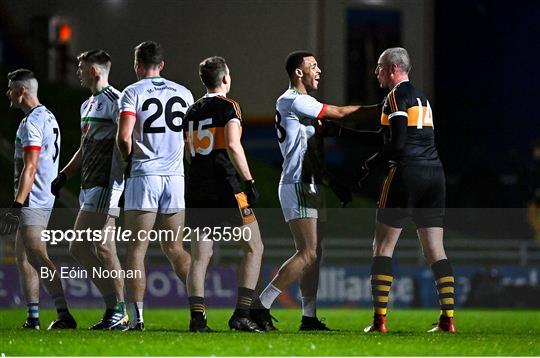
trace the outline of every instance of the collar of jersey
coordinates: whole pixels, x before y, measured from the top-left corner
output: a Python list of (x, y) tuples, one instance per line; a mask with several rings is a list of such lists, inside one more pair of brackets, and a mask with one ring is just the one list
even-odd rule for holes
[(221, 96), (226, 97), (226, 94), (224, 93), (218, 92), (216, 93), (207, 93), (203, 96), (206, 98), (211, 97)]
[(291, 87), (289, 87), (289, 91), (290, 90), (294, 93), (300, 95), (302, 95), (302, 93), (295, 89)]
[(401, 81), (395, 85), (393, 89), (392, 90), (398, 87), (401, 83), (408, 82), (410, 81), (408, 80), (405, 80)]
[(112, 86), (108, 85), (107, 86), (103, 88), (99, 91), (95, 93), (92, 94), (94, 97), (99, 95), (105, 91), (110, 87)]
[(155, 79), (159, 79), (163, 77), (160, 76), (151, 76), (153, 77), (148, 77), (144, 78), (145, 80), (148, 79), (150, 80)]
[(44, 106), (41, 104), (39, 104), (35, 106), (30, 109), (25, 115), (27, 117), (36, 109), (39, 107)]

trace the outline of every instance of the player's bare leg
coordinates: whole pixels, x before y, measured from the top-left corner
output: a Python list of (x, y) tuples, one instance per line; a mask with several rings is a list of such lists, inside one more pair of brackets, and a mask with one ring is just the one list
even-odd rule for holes
[[(132, 235), (127, 245), (126, 262), (126, 269), (134, 273), (133, 278), (126, 278), (127, 299), (131, 310), (131, 318), (130, 327), (139, 330), (144, 330), (143, 303), (146, 285), (145, 258), (149, 243), (144, 234), (153, 229), (157, 213), (134, 210), (125, 212), (126, 229), (131, 230)], [(135, 274), (140, 272), (140, 277)], [(143, 231), (139, 239), (139, 233)]]
[(426, 227), (424, 228), (418, 228), (417, 233), (422, 246), (422, 249), (427, 262), (431, 267), (436, 283), (441, 310), (438, 325), (428, 332), (436, 332), (440, 331), (453, 333), (457, 332), (453, 321), (454, 313), (454, 290), (455, 286), (452, 266), (446, 256), (443, 243), (443, 235), (444, 231), (442, 227)]
[(28, 260), (22, 239), (19, 232), (17, 232), (15, 245), (16, 257), (16, 262), (19, 274), (20, 282), (27, 307), (27, 319), (22, 328), (40, 329), (39, 314), (39, 277), (38, 273), (28, 261)]
[(421, 228), (417, 229), (417, 234), (419, 238), (424, 256), (427, 262), (430, 266), (434, 263), (440, 260), (447, 259), (444, 248), (443, 240), (444, 232), (443, 228), (437, 227), (433, 227), (429, 228)]
[[(109, 230), (108, 236), (99, 242), (85, 240), (94, 238), (85, 238), (83, 242), (76, 241), (70, 242), (70, 254), (89, 272), (93, 272), (94, 269), (120, 272), (121, 266), (116, 251), (116, 244), (112, 239), (112, 230)], [(96, 275), (91, 275), (92, 280), (102, 295), (106, 308), (103, 318), (96, 324), (93, 325), (89, 328), (94, 330), (105, 329), (111, 329), (117, 326), (127, 324), (127, 317), (124, 300), (124, 281), (121, 277), (111, 278), (102, 278)], [(78, 215), (74, 226), (76, 230), (101, 230), (104, 235), (106, 227), (110, 229), (115, 228), (115, 218), (104, 214), (81, 210)]]
[[(105, 313), (102, 321), (102, 325), (98, 324), (92, 328), (97, 329), (103, 326), (108, 329), (124, 327), (128, 324), (128, 318), (124, 296), (124, 280), (120, 275), (116, 275), (119, 276), (110, 279), (114, 293), (106, 298), (106, 303), (108, 308)], [(114, 240), (115, 218), (107, 215), (106, 221), (103, 230), (105, 236), (103, 241), (94, 243), (97, 258), (102, 264), (104, 268), (110, 272), (120, 272), (122, 268), (117, 254), (116, 243)], [(111, 304), (114, 307), (110, 308)]]
[(191, 317), (189, 327), (190, 331), (205, 332), (211, 331), (207, 325), (204, 301), (204, 284), (208, 266), (213, 253), (213, 241), (211, 237), (205, 236), (199, 236), (191, 235), (191, 259), (190, 268), (187, 277), (187, 285), (188, 297), (190, 308), (190, 315)]
[(100, 292), (105, 302), (107, 308), (114, 308), (116, 301), (113, 284), (111, 280), (92, 275), (93, 269), (102, 270), (106, 268), (97, 257), (95, 251), (95, 247), (93, 243), (85, 240), (80, 242), (72, 241), (70, 244), (69, 251), (71, 255), (89, 274), (93, 282)]
[(373, 246), (373, 256), (371, 270), (371, 283), (374, 312), (373, 323), (364, 329), (365, 332), (386, 332), (386, 318), (387, 308), (390, 290), (393, 279), (392, 264), (391, 259), (396, 245), (402, 230), (401, 228), (396, 228), (377, 221), (376, 225)]
[(171, 265), (171, 266), (176, 274), (185, 285), (191, 261), (191, 255), (183, 248), (183, 231), (185, 212), (183, 211), (174, 214), (158, 214), (156, 222), (156, 226), (161, 230), (169, 230), (175, 234), (179, 233), (178, 237), (172, 237), (171, 240), (161, 240), (160, 242), (161, 248)]
[[(110, 228), (107, 236), (104, 242), (96, 243), (96, 255), (103, 265), (107, 270), (119, 272), (122, 268), (117, 254), (116, 245), (113, 236), (113, 230), (115, 227), (115, 218), (107, 215), (107, 220), (105, 224), (104, 229)], [(118, 302), (124, 302), (124, 280), (121, 278), (112, 278), (114, 293)]]
[(401, 228), (395, 228), (379, 222), (377, 222), (376, 225), (373, 244), (373, 256), (383, 256), (392, 257), (395, 247), (397, 243), (402, 230)]
[(190, 267), (188, 272), (186, 285), (189, 296), (197, 296), (204, 297), (204, 282), (208, 265), (213, 254), (213, 241), (206, 236), (197, 238), (193, 234), (190, 238), (191, 242), (191, 258)]
[(317, 259), (317, 218), (302, 218), (289, 221), (289, 225), (294, 239), (296, 250), (295, 254), (286, 261), (280, 268), (277, 274), (254, 302), (251, 312), (251, 318), (265, 331), (271, 331), (276, 329), (272, 322), (273, 318), (270, 314), (269, 309), (274, 301), (287, 286), (301, 277)]
[(317, 294), (319, 281), (320, 267), (322, 259), (322, 244), (324, 232), (324, 223), (318, 220), (317, 227), (317, 245), (316, 252), (317, 256), (315, 262), (305, 271), (304, 275), (300, 277), (299, 284), (302, 297), (302, 322), (299, 330), (329, 330), (329, 328), (317, 318), (316, 309)]
[(260, 295), (260, 301), (265, 308), (269, 309), (274, 301), (281, 292), (284, 289), (293, 282), (299, 279), (315, 261), (317, 256), (316, 250), (317, 244), (317, 218), (303, 218), (289, 221), (289, 225), (294, 239), (296, 250), (295, 254), (286, 261), (280, 268), (277, 274), (271, 282)]
[(21, 226), (18, 233), (25, 248), (27, 259), (36, 271), (42, 272), (42, 268), (47, 268), (49, 273), (56, 273), (52, 278), (42, 277), (42, 281), (45, 287), (47, 292), (52, 298), (57, 311), (57, 319), (50, 324), (49, 329), (58, 328), (76, 328), (76, 323), (69, 312), (65, 298), (60, 276), (56, 266), (50, 259), (47, 252), (46, 242), (41, 240), (41, 234), (44, 229), (42, 226)]
[(244, 255), (240, 264), (238, 272), (238, 281), (239, 287), (246, 287), (254, 290), (258, 280), (264, 248), (261, 238), (258, 222), (254, 221), (253, 223), (243, 226), (242, 229), (250, 230), (251, 238), (248, 240), (246, 239), (239, 241), (241, 247), (244, 253)]
[(264, 248), (261, 237), (257, 220), (242, 227), (242, 232), (249, 233), (249, 237), (244, 237), (239, 242), (244, 254), (238, 270), (238, 287), (236, 308), (228, 323), (231, 329), (254, 332), (259, 332), (261, 331), (257, 324), (251, 320), (250, 309), (259, 275)]
[[(70, 253), (78, 263), (82, 265), (90, 274), (94, 268), (99, 269), (105, 269), (104, 265), (98, 258), (96, 254), (93, 242), (84, 237), (84, 241), (71, 241), (69, 249)], [(105, 217), (102, 214), (80, 211), (77, 217), (74, 227), (75, 230), (84, 230), (88, 229), (95, 230), (102, 230), (105, 221)], [(91, 276), (94, 283), (104, 298), (107, 308), (114, 308), (116, 301), (112, 280)], [(112, 303), (111, 301), (107, 298), (112, 296)]]

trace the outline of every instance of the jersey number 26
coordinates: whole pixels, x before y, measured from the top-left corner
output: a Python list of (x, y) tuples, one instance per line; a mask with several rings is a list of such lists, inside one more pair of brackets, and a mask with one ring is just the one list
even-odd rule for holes
[[(180, 97), (176, 96), (170, 98), (165, 105), (165, 124), (171, 131), (178, 132), (182, 131), (182, 119), (184, 118), (185, 112), (179, 111), (172, 111), (174, 104), (179, 103), (182, 108), (187, 108), (187, 103)], [(146, 133), (165, 133), (166, 130), (164, 126), (152, 126), (153, 123), (163, 115), (163, 105), (158, 98), (149, 98), (142, 104), (142, 111), (148, 111), (153, 104), (155, 108), (155, 112), (144, 121), (143, 130)], [(175, 124), (174, 122), (175, 118), (180, 118), (180, 124)]]

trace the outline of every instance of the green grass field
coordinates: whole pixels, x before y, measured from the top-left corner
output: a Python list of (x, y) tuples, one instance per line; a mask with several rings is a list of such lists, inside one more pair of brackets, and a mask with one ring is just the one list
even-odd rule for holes
[[(145, 311), (146, 332), (89, 331), (85, 328), (97, 320), (102, 311), (87, 309), (73, 311), (81, 329), (74, 331), (29, 331), (18, 328), (25, 317), (25, 311), (2, 309), (0, 313), (0, 352), (8, 357), (17, 355), (80, 356), (293, 356), (540, 356), (540, 310), (459, 310), (456, 319), (458, 334), (426, 333), (436, 319), (437, 310), (397, 310), (390, 313), (388, 324), (390, 332), (386, 334), (364, 334), (361, 329), (370, 322), (370, 310), (321, 309), (318, 316), (326, 318), (327, 325), (337, 330), (330, 332), (298, 333), (300, 310), (274, 310), (272, 314), (280, 320), (276, 325), (280, 331), (258, 334), (229, 332), (226, 322), (232, 310), (224, 309), (210, 309), (208, 313), (209, 325), (218, 332), (205, 334), (187, 332), (189, 311), (185, 310), (149, 309)], [(43, 325), (47, 325), (54, 317), (54, 310), (42, 310), (40, 319)]]

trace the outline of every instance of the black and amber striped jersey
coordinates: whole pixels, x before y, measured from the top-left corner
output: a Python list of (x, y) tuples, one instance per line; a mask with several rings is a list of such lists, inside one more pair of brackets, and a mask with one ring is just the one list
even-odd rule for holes
[(224, 189), (232, 189), (233, 193), (238, 193), (242, 191), (241, 182), (226, 150), (224, 128), (229, 121), (235, 121), (242, 127), (242, 115), (240, 105), (235, 101), (220, 94), (207, 94), (192, 105), (188, 110), (183, 122), (183, 127), (187, 149), (190, 154), (191, 162), (188, 174), (187, 192), (190, 188), (204, 190), (204, 195), (210, 197), (219, 196)]
[(387, 96), (384, 101), (381, 118), (381, 122), (385, 139), (385, 159), (400, 165), (414, 164), (419, 165), (442, 165), (435, 146), (434, 135), (433, 113), (429, 102), (425, 95), (408, 81), (403, 81), (394, 87)]

